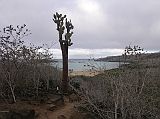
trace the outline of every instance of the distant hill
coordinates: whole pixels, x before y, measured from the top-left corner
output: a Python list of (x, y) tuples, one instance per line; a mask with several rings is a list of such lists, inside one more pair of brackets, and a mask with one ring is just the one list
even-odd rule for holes
[(125, 62), (123, 61), (132, 62), (138, 60), (142, 60), (151, 59), (160, 58), (160, 52), (155, 52), (157, 53), (150, 53), (138, 55), (137, 56), (133, 55), (132, 57), (132, 55), (128, 56), (127, 55), (125, 59), (125, 57), (121, 55), (117, 56), (110, 56), (102, 58), (97, 59), (96, 61), (100, 61), (113, 62)]

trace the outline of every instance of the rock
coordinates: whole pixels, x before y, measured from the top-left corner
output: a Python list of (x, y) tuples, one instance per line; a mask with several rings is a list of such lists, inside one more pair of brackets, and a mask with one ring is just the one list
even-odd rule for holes
[(45, 103), (47, 104), (52, 104), (52, 102), (50, 100)]
[(63, 100), (63, 97), (60, 95), (56, 96), (55, 97), (50, 99), (49, 101), (52, 101), (50, 102), (55, 103), (59, 101), (59, 100)]
[(64, 101), (63, 96), (58, 96), (60, 95), (56, 96), (55, 97), (48, 100), (47, 103), (48, 104), (54, 104), (60, 106), (64, 104)]
[(64, 115), (60, 115), (56, 118), (59, 119), (67, 119)]
[(56, 105), (52, 104), (48, 105), (48, 106), (47, 110), (52, 111), (54, 111), (56, 109)]

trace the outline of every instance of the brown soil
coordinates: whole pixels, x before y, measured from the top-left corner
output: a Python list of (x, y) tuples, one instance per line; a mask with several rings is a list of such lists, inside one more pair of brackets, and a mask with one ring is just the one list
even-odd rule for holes
[[(68, 103), (68, 101), (64, 106), (58, 109), (53, 112), (48, 112), (45, 114), (49, 117), (46, 119), (58, 119), (58, 117), (62, 116), (60, 115), (65, 115), (63, 116), (67, 119), (71, 119), (70, 118), (74, 110), (74, 107), (72, 103)], [(43, 118), (38, 118), (41, 119)]]
[[(65, 102), (64, 105), (58, 106), (56, 106), (56, 109), (52, 111), (48, 110), (48, 108), (47, 104), (41, 104), (37, 102), (32, 101), (32, 105), (31, 102), (25, 101), (18, 101), (17, 103), (13, 104), (7, 104), (1, 103), (0, 106), (0, 111), (5, 111), (17, 109), (19, 110), (22, 109), (33, 109), (35, 110), (37, 115), (37, 119), (70, 119), (74, 117), (72, 116), (77, 114), (74, 114), (78, 112), (75, 111), (74, 104), (74, 103), (68, 101), (68, 98), (65, 98)], [(77, 119), (79, 118), (74, 118)], [(79, 119), (81, 119), (80, 117)]]

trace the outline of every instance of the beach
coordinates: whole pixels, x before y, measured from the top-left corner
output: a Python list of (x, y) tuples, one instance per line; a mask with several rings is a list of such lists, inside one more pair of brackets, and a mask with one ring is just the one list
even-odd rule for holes
[(103, 72), (101, 71), (97, 71), (90, 70), (86, 71), (71, 71), (69, 72), (69, 76), (88, 76), (92, 77), (101, 73)]

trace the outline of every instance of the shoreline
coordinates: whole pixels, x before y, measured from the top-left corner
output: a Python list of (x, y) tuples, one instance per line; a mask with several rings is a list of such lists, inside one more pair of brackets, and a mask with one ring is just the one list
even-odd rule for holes
[(88, 70), (86, 71), (69, 71), (69, 76), (87, 76), (92, 77), (99, 74), (103, 72), (104, 71), (102, 71)]

